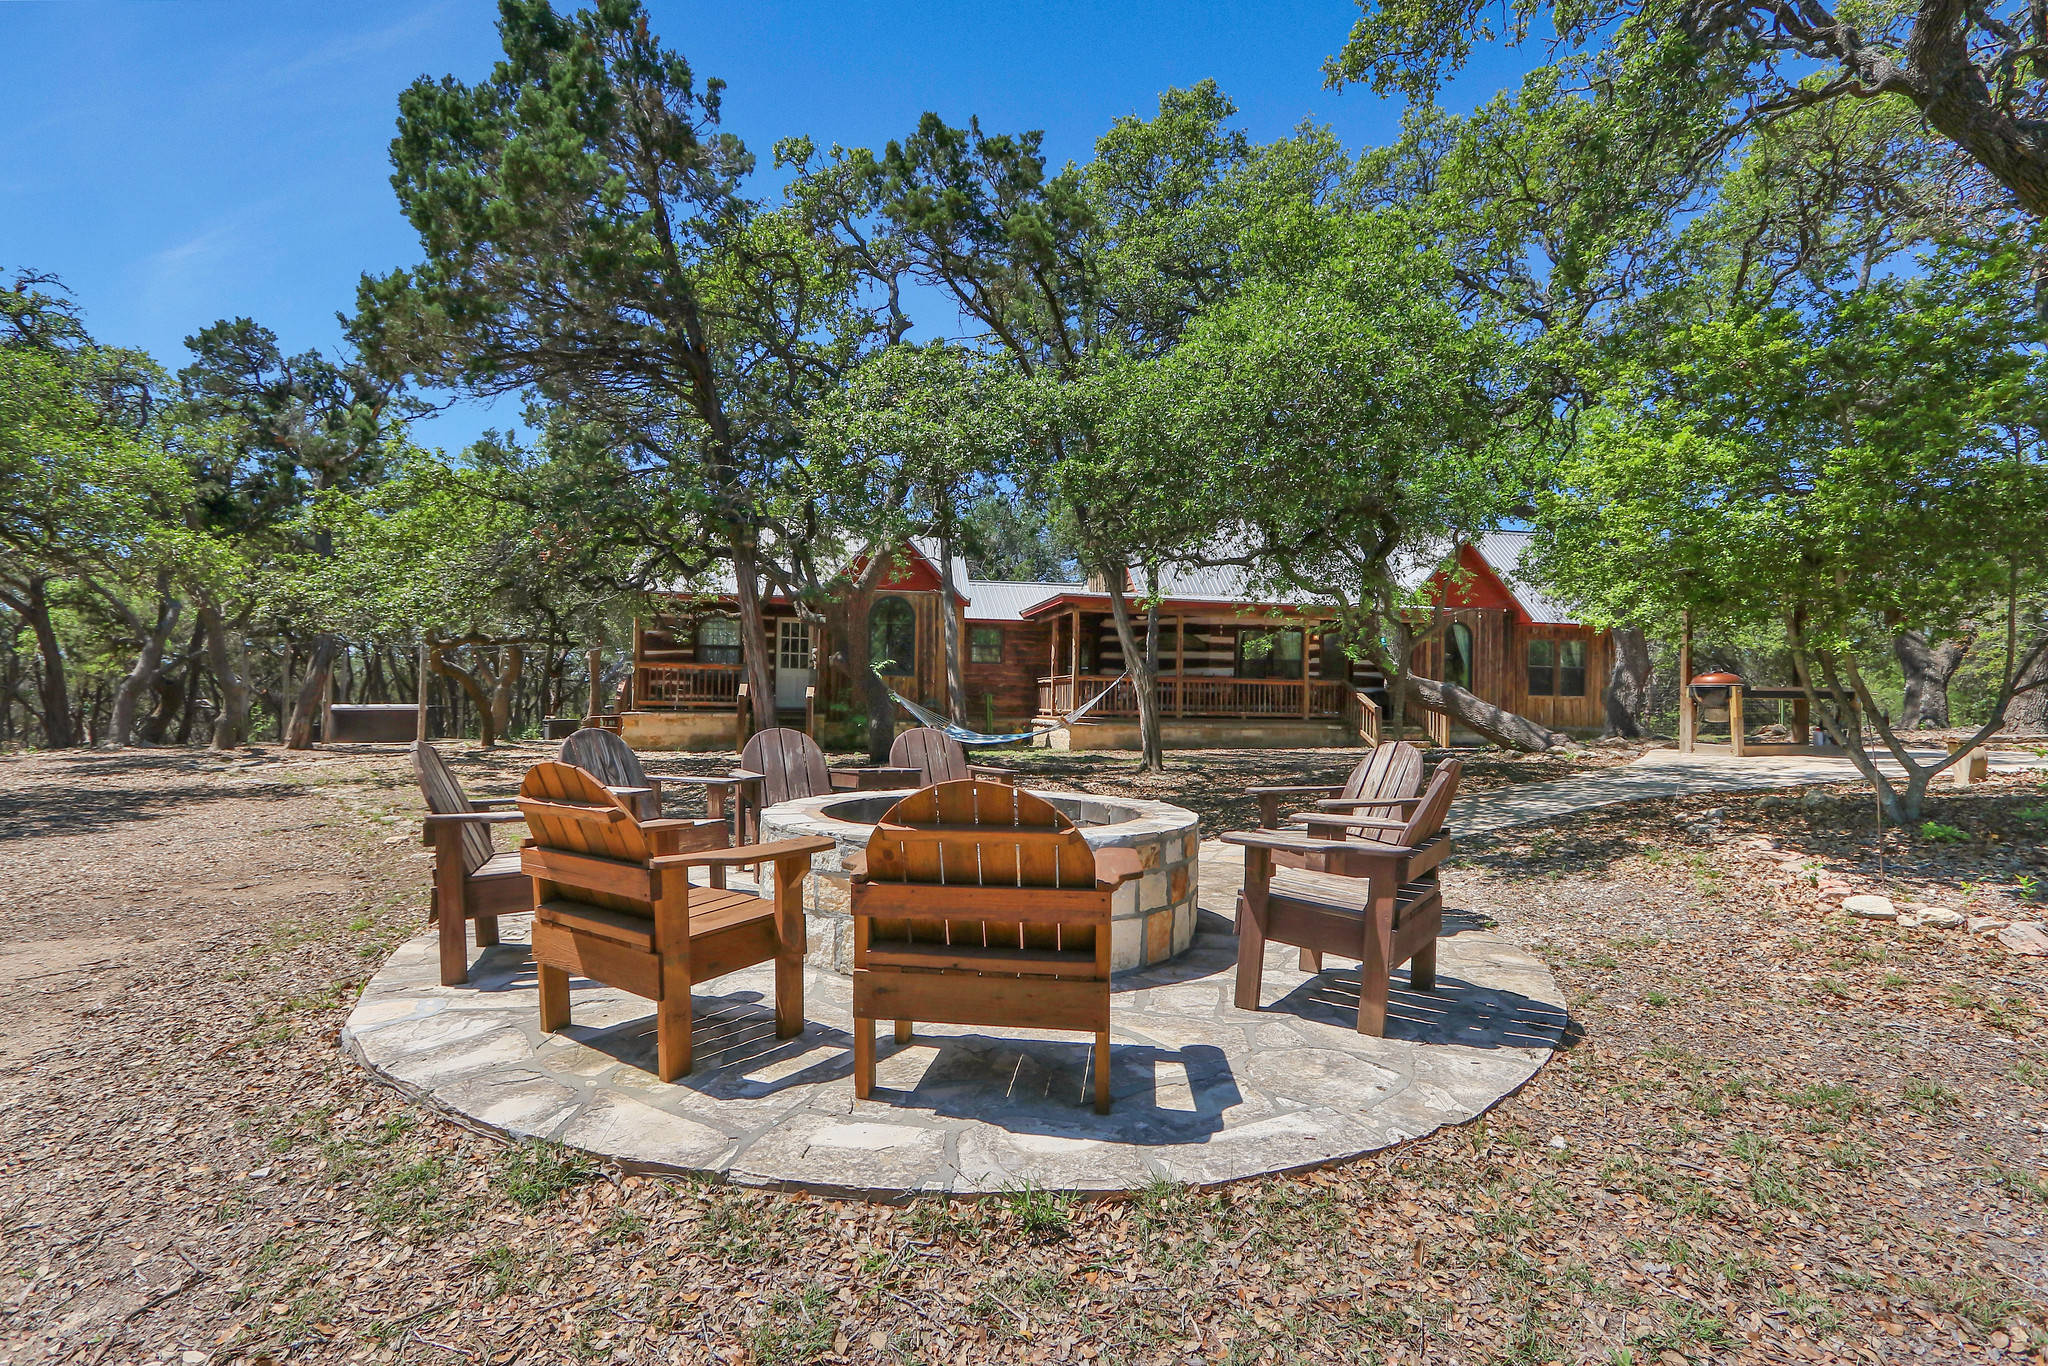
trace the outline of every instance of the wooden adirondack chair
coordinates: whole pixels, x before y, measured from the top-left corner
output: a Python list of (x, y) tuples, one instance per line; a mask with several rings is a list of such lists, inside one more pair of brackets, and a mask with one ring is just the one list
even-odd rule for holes
[(895, 735), (890, 752), (890, 766), (918, 770), (921, 775), (917, 785), (923, 787), (945, 782), (973, 779), (1010, 783), (1015, 781), (1015, 771), (1001, 767), (971, 763), (961, 743), (935, 727), (916, 727)]
[(432, 745), (418, 741), (410, 747), (415, 773), (427, 810), (420, 842), (434, 851), (430, 921), (439, 925), (441, 984), (451, 986), (467, 982), (469, 961), (466, 925), (474, 921), (476, 946), (487, 947), (499, 943), (498, 916), (523, 912), (530, 906), (530, 888), (516, 851), (496, 851), (489, 826), (522, 820), (511, 799), (471, 800)]
[[(803, 1025), (802, 959), (806, 942), (801, 893), (812, 855), (834, 847), (828, 838), (805, 839), (729, 849), (722, 823), (636, 819), (629, 803), (579, 767), (545, 761), (528, 771), (518, 801), (532, 834), (520, 854), (532, 882), (533, 954), (538, 967), (541, 1026), (546, 1031), (562, 1030), (570, 1020), (569, 974), (576, 973), (656, 1002), (657, 1076), (669, 1082), (691, 1069), (691, 986), (758, 963), (774, 960), (777, 1036), (794, 1037)], [(692, 884), (689, 870), (766, 862), (776, 869), (774, 896)]]
[(779, 727), (759, 731), (748, 740), (741, 753), (740, 769), (723, 781), (732, 785), (738, 795), (743, 839), (757, 840), (760, 810), (784, 801), (824, 795), (837, 790), (876, 790), (916, 786), (917, 774), (909, 768), (877, 767), (830, 769), (817, 742), (801, 731)]
[(583, 726), (563, 741), (558, 757), (560, 762), (586, 770), (618, 795), (625, 797), (638, 819), (651, 820), (661, 816), (660, 779), (650, 779), (638, 757), (619, 735), (607, 729)]
[(1356, 765), (1343, 785), (1257, 786), (1246, 790), (1258, 800), (1261, 828), (1274, 829), (1282, 827), (1279, 811), (1282, 799), (1302, 800), (1309, 798), (1328, 798), (1334, 808), (1392, 807), (1401, 799), (1413, 799), (1422, 789), (1423, 756), (1421, 750), (1405, 741), (1378, 745)]
[[(1246, 849), (1246, 874), (1237, 907), (1238, 953), (1235, 1002), (1241, 1009), (1258, 1010), (1265, 948), (1269, 939), (1304, 950), (1304, 970), (1319, 971), (1323, 953), (1361, 960), (1358, 1032), (1383, 1036), (1393, 968), (1410, 961), (1412, 986), (1420, 991), (1434, 988), (1437, 938), (1441, 934), (1443, 908), (1438, 868), (1451, 851), (1451, 837), (1444, 824), (1463, 766), (1455, 758), (1440, 765), (1412, 815), (1403, 823), (1355, 816), (1353, 823), (1398, 831), (1394, 844), (1319, 841), (1297, 834), (1267, 831), (1235, 832), (1221, 838)], [(1283, 851), (1310, 860), (1308, 870), (1275, 869), (1275, 856)]]
[(1092, 851), (1073, 822), (1041, 798), (1013, 786), (965, 779), (927, 787), (898, 801), (877, 825), (850, 886), (855, 930), (854, 1003), (854, 1069), (856, 1097), (869, 1098), (876, 1078), (875, 1021), (893, 1018), (898, 1043), (911, 1040), (913, 1021), (1093, 1032), (1094, 1108), (1109, 1110), (1110, 907), (1114, 889), (1140, 872), (1134, 850)]

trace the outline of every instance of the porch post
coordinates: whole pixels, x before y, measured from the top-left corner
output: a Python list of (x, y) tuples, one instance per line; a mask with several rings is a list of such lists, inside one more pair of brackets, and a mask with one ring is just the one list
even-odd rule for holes
[(1303, 643), (1303, 656), (1301, 674), (1302, 693), (1301, 716), (1304, 721), (1311, 719), (1311, 664), (1313, 635), (1310, 626), (1305, 622), (1302, 629)]
[(423, 639), (417, 648), (417, 697), (416, 740), (423, 743), (428, 739), (431, 657), (431, 645)]
[(1182, 615), (1175, 618), (1176, 640), (1175, 669), (1175, 698), (1176, 702), (1175, 713), (1177, 717), (1185, 717), (1185, 676), (1184, 661), (1185, 627), (1186, 617)]
[(602, 691), (601, 685), (602, 647), (593, 646), (587, 650), (588, 682), (588, 704), (585, 726), (596, 726), (601, 713)]
[(1683, 752), (1693, 752), (1695, 744), (1696, 717), (1694, 700), (1690, 690), (1690, 680), (1693, 675), (1692, 652), (1692, 620), (1689, 607), (1683, 611), (1678, 668), (1680, 676), (1679, 711), (1679, 749)]
[(1071, 692), (1068, 707), (1071, 708), (1078, 705), (1080, 687), (1081, 665), (1079, 647), (1081, 632), (1081, 613), (1078, 606), (1072, 610), (1070, 625), (1070, 664)]

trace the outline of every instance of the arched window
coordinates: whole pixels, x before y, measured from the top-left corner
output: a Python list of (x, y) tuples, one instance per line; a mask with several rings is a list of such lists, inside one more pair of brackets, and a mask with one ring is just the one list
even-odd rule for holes
[(1467, 624), (1454, 622), (1449, 627), (1445, 637), (1443, 681), (1468, 690), (1472, 688), (1473, 643), (1472, 632)]
[(915, 674), (916, 617), (911, 604), (900, 596), (887, 596), (876, 601), (870, 613), (870, 662), (883, 673), (902, 676)]

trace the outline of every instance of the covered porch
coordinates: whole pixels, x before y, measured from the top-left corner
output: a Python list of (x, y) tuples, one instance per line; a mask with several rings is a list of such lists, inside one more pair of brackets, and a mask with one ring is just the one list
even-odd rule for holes
[[(1166, 722), (1294, 724), (1302, 743), (1351, 743), (1378, 736), (1377, 675), (1359, 676), (1321, 616), (1289, 609), (1250, 610), (1229, 602), (1175, 601), (1162, 605), (1159, 632), (1160, 671), (1155, 695)], [(1138, 716), (1136, 687), (1126, 676), (1123, 651), (1106, 597), (1065, 593), (1024, 613), (1051, 628), (1046, 673), (1037, 679), (1038, 713), (1045, 719), (1065, 715), (1106, 691), (1085, 720), (1118, 732)], [(1191, 725), (1180, 727), (1186, 744), (1224, 743), (1242, 733), (1240, 726)]]

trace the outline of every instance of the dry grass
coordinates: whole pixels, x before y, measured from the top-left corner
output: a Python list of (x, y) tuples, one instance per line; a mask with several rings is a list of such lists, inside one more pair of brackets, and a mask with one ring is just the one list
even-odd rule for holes
[[(1091, 1205), (1028, 1191), (1000, 1200), (879, 1207), (615, 1175), (561, 1150), (502, 1147), (397, 1098), (337, 1054), (335, 1033), (357, 986), (400, 937), (418, 930), (425, 891), (409, 785), (391, 757), (326, 754), (247, 769), (190, 754), (1, 761), (1, 977), (15, 992), (0, 1060), (0, 1226), (12, 1285), (0, 1307), (0, 1359), (28, 1362), (221, 1361), (1285, 1361), (1576, 1362), (2027, 1359), (2048, 1343), (2041, 1116), (2048, 1108), (2048, 971), (1963, 934), (1864, 927), (1817, 907), (1813, 879), (1743, 844), (1753, 830), (1852, 879), (1869, 844), (1847, 801), (1810, 810), (1791, 798), (1725, 799), (1722, 838), (1699, 844), (1674, 803), (1596, 813), (1563, 832), (1510, 831), (1462, 856), (1452, 895), (1543, 955), (1570, 991), (1577, 1027), (1568, 1051), (1484, 1122), (1333, 1171)], [(2009, 780), (1936, 809), (1964, 841), (1893, 841), (1918, 886), (2023, 907), (2016, 878), (2041, 861), (2034, 822), (2048, 792)], [(1189, 766), (1184, 781), (1224, 789), (1271, 760), (1243, 755)], [(460, 764), (477, 788), (511, 775), (535, 750)], [(1093, 761), (1062, 774), (1110, 791), (1116, 780)]]

